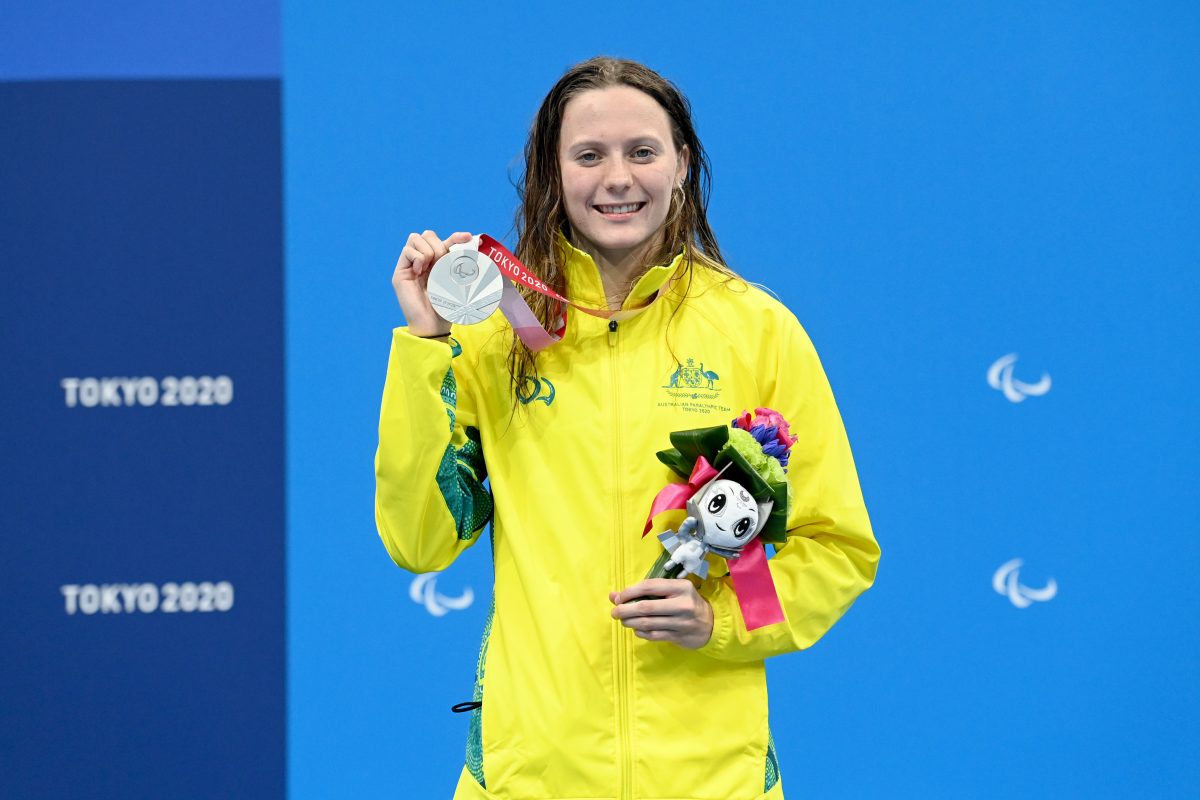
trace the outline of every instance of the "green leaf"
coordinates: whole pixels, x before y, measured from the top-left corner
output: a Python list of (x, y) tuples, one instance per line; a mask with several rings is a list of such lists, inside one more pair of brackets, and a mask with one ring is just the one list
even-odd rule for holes
[(679, 476), (686, 480), (690, 475), (692, 466), (680, 452), (676, 449), (657, 451), (657, 458)]
[(786, 483), (778, 483), (771, 486), (771, 490), (774, 501), (768, 520), (759, 536), (765, 542), (780, 544), (785, 543), (787, 536), (788, 487)]
[(674, 448), (660, 451), (656, 454), (659, 460), (684, 479), (689, 478), (696, 461), (702, 455), (712, 463), (716, 453), (729, 441), (729, 428), (725, 426), (716, 426), (711, 428), (694, 429), (670, 433), (670, 440)]

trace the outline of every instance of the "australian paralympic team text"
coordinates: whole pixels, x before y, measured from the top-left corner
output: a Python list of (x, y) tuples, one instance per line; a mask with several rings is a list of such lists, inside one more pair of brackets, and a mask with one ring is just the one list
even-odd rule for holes
[(69, 584), (59, 587), (64, 600), (66, 614), (71, 615), (78, 613), (89, 615), (99, 614), (223, 612), (229, 611), (234, 606), (234, 586), (228, 581), (214, 582), (168, 582), (160, 586), (153, 583)]
[(64, 392), (65, 406), (70, 407), (170, 406), (228, 406), (233, 400), (233, 380), (228, 376), (222, 375), (217, 377), (205, 376), (165, 377), (161, 379), (146, 377), (63, 378), (59, 383)]

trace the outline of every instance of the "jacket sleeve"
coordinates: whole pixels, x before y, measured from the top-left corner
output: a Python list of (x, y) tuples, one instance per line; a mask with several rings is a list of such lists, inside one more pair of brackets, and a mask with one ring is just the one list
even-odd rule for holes
[(791, 450), (788, 476), (794, 495), (788, 518), (788, 538), (768, 564), (787, 621), (747, 632), (729, 576), (705, 582), (701, 592), (714, 608), (714, 630), (702, 651), (718, 659), (734, 661), (757, 660), (811, 646), (831, 628), (861, 593), (872, 585), (880, 552), (869, 522), (846, 434), (826, 377), (810, 340), (793, 316), (787, 315), (788, 324), (777, 334), (777, 357), (764, 359), (762, 369), (769, 370), (774, 362), (774, 375), (764, 380), (764, 406), (779, 410), (791, 424), (791, 433), (798, 438)]
[[(380, 415), (378, 448), (375, 461), (376, 483), (375, 513), (378, 531), (389, 554), (397, 565), (417, 573), (444, 569), (475, 540), (492, 515), (492, 498), (483, 483), (486, 473), (470, 392), (460, 391), (452, 358), (461, 352), (457, 345), (419, 338), (400, 328), (394, 331)], [(459, 373), (470, 374), (466, 357), (454, 357)]]

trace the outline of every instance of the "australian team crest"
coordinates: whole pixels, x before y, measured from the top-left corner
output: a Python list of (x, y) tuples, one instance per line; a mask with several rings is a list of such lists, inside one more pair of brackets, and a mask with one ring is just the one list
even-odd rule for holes
[(676, 362), (676, 367), (667, 378), (667, 383), (660, 388), (663, 394), (658, 405), (662, 407), (703, 414), (719, 413), (724, 414), (731, 410), (721, 402), (720, 376), (717, 371), (708, 367), (702, 359), (698, 364), (696, 358), (687, 358)]
[(697, 389), (718, 390), (715, 384), (720, 377), (716, 372), (705, 369), (703, 362), (697, 367), (693, 358), (687, 358), (686, 365), (678, 363), (677, 368), (671, 376), (667, 385), (662, 388), (677, 389)]

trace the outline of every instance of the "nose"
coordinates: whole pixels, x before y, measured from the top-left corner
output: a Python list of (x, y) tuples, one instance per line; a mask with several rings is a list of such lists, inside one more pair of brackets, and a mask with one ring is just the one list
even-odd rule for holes
[(612, 190), (629, 188), (632, 184), (632, 175), (628, 165), (623, 159), (618, 158), (609, 160), (605, 176), (605, 188)]

